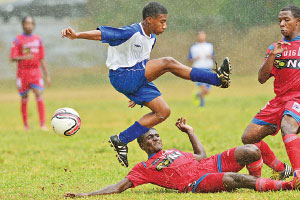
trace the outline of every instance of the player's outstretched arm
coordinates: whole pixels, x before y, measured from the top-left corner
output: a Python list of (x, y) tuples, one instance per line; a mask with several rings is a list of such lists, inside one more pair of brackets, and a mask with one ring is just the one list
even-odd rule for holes
[(199, 161), (202, 159), (207, 157), (205, 150), (203, 146), (194, 132), (193, 128), (186, 123), (186, 119), (183, 119), (181, 116), (177, 121), (175, 125), (179, 128), (178, 129), (182, 131), (183, 132), (187, 133), (188, 136), (192, 145), (194, 151), (194, 155), (195, 159)]
[(69, 27), (65, 29), (61, 30), (62, 38), (68, 38), (72, 40), (77, 39), (97, 40), (101, 40), (101, 31), (99, 30), (94, 30), (82, 32), (78, 32), (78, 33), (74, 31), (71, 27)]
[(121, 193), (134, 185), (132, 183), (128, 178), (125, 178), (119, 182), (115, 184), (110, 185), (99, 190), (94, 192), (88, 193), (68, 193), (64, 194), (64, 197), (74, 198), (83, 197), (91, 196), (102, 195), (112, 194), (117, 193)]
[(287, 47), (283, 48), (283, 45), (290, 45), (290, 43), (286, 42), (277, 42), (274, 46), (273, 50), (270, 52), (267, 59), (264, 63), (259, 70), (258, 75), (258, 81), (262, 84), (266, 82), (271, 76), (271, 73), (274, 62), (277, 54), (280, 54), (287, 50)]

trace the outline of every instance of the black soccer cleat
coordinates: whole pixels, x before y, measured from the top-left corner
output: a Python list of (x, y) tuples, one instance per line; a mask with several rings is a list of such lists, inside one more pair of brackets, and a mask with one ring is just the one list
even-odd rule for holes
[(285, 163), (284, 164), (285, 167), (284, 171), (280, 172), (277, 172), (273, 170), (272, 174), (270, 178), (274, 180), (284, 180), (290, 177), (291, 176), (293, 176), (293, 171), (292, 167), (291, 167)]
[(124, 143), (120, 141), (118, 135), (115, 135), (111, 136), (108, 142), (109, 142), (111, 147), (113, 147), (116, 152), (117, 152), (116, 157), (117, 157), (119, 162), (120, 162), (122, 166), (124, 166), (128, 167), (128, 162), (127, 158), (128, 150), (127, 144)]
[(218, 69), (217, 64), (216, 65), (216, 72), (218, 77), (221, 82), (221, 86), (220, 84), (219, 87), (224, 88), (228, 88), (230, 85), (230, 77), (232, 66), (231, 68), (230, 62), (228, 57), (225, 57), (225, 58), (222, 64)]

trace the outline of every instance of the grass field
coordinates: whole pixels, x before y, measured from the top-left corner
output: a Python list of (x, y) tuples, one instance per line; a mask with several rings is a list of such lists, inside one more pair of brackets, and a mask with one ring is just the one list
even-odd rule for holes
[[(56, 135), (51, 131), (45, 132), (39, 131), (37, 113), (34, 99), (31, 94), (29, 107), (31, 132), (24, 132), (19, 111), (19, 98), (15, 90), (13, 81), (1, 81), (0, 89), (0, 199), (63, 199), (64, 192), (86, 192), (95, 190), (116, 182), (123, 178), (136, 163), (146, 159), (146, 154), (140, 150), (136, 142), (129, 144), (129, 158), (130, 168), (121, 167), (115, 158), (114, 153), (106, 142), (109, 136), (123, 130), (149, 110), (145, 108), (141, 109), (137, 107), (133, 109), (127, 108), (127, 102), (126, 98), (114, 91), (108, 83), (106, 72), (98, 69), (74, 70), (66, 76), (64, 69), (53, 74), (53, 86), (45, 91), (48, 123), (50, 128), (50, 117), (56, 109), (62, 107), (71, 107), (77, 110), (81, 116), (82, 122), (82, 128), (76, 136), (65, 138)], [(176, 148), (186, 151), (193, 151), (187, 137), (173, 126), (178, 116), (187, 117), (189, 124), (193, 126), (206, 149), (209, 156), (241, 144), (240, 137), (253, 116), (273, 95), (271, 82), (265, 85), (259, 85), (255, 76), (245, 77), (233, 77), (232, 87), (225, 89), (214, 88), (207, 98), (207, 106), (203, 109), (196, 108), (192, 103), (195, 87), (193, 83), (168, 76), (155, 81), (170, 106), (172, 112), (170, 118), (157, 127), (163, 141), (165, 149)], [(121, 194), (89, 198), (93, 199), (224, 199), (228, 200), (245, 199), (300, 199), (299, 192), (273, 192), (261, 193), (243, 189), (231, 193), (201, 194), (180, 194), (172, 190), (167, 190), (148, 184), (127, 191)], [(288, 160), (280, 135), (265, 139), (281, 160), (288, 162)], [(270, 177), (271, 171), (264, 165), (263, 176)], [(244, 169), (241, 173), (248, 173)]]

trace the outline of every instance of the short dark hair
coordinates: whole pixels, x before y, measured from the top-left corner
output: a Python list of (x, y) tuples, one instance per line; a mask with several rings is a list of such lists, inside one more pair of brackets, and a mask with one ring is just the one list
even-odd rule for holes
[(152, 131), (158, 132), (157, 131), (155, 128), (150, 128), (148, 132), (145, 133), (139, 137), (137, 139), (138, 145), (139, 143), (140, 147), (143, 142), (146, 135)]
[(300, 8), (296, 6), (292, 5), (288, 5), (290, 6), (287, 6), (280, 10), (283, 11), (291, 11), (294, 17), (296, 18), (300, 18)]
[(147, 4), (144, 7), (142, 12), (143, 16), (143, 20), (144, 20), (148, 17), (156, 17), (161, 14), (168, 14), (167, 8), (161, 3), (159, 2), (151, 2)]
[(23, 26), (24, 24), (28, 18), (31, 18), (33, 22), (33, 24), (35, 24), (35, 20), (32, 16), (28, 15), (26, 16), (24, 16), (21, 21), (21, 22)]

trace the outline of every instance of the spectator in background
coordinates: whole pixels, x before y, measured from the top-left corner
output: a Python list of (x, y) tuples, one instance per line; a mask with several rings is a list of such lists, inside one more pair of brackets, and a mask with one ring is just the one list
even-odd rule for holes
[(27, 106), (28, 98), (28, 94), (29, 90), (32, 90), (36, 97), (41, 129), (43, 130), (47, 130), (45, 123), (45, 107), (43, 97), (43, 92), (44, 88), (43, 77), (40, 65), (46, 77), (47, 85), (49, 86), (51, 82), (50, 76), (48, 72), (44, 58), (44, 47), (40, 37), (37, 35), (32, 33), (35, 27), (35, 23), (34, 18), (30, 16), (27, 16), (22, 19), (23, 34), (17, 35), (13, 42), (10, 56), (11, 60), (17, 62), (17, 74), (16, 83), (19, 93), (21, 97), (21, 111), (25, 130), (29, 130), (28, 117)]
[[(213, 67), (214, 63), (214, 52), (213, 45), (210, 43), (206, 42), (206, 33), (203, 31), (199, 31), (197, 34), (197, 42), (193, 44), (190, 48), (188, 60), (192, 63), (192, 67), (194, 68), (198, 68), (205, 69), (209, 71), (211, 71)], [(204, 107), (205, 103), (204, 97), (208, 94), (211, 88), (211, 85), (206, 83), (198, 82), (196, 84), (199, 88), (199, 90), (196, 95), (197, 103), (200, 107)]]

